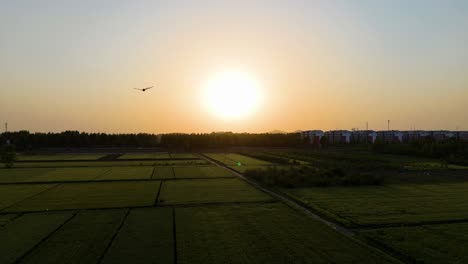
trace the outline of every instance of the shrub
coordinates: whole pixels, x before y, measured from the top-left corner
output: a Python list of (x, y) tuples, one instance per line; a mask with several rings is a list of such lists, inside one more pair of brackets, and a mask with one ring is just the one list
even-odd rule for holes
[(14, 163), (16, 160), (16, 150), (14, 145), (9, 144), (4, 146), (2, 151), (1, 158), (1, 162), (4, 163), (4, 164), (6, 168), (10, 168), (13, 167)]

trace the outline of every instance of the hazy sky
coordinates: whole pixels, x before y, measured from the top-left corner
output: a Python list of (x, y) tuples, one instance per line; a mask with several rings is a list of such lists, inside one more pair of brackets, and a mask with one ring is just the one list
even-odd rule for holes
[[(468, 129), (468, 1), (393, 0), (259, 1), (82, 1), (16, 1), (0, 1), (0, 122), (8, 121), (11, 130), (50, 131), (76, 130), (92, 132), (194, 132), (233, 131), (264, 132), (276, 129), (291, 131), (299, 129), (338, 129), (364, 128), (367, 120), (371, 129), (385, 129), (389, 118), (394, 129)], [(241, 120), (221, 120), (202, 106), (203, 85), (216, 73), (227, 69), (239, 69), (254, 77), (261, 84), (262, 104), (256, 112)], [(143, 94), (131, 88), (153, 85), (157, 87)]]

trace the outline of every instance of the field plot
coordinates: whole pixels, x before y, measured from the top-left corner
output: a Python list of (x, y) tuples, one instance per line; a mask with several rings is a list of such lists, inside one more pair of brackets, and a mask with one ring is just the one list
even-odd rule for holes
[(455, 224), (429, 225), (414, 227), (407, 227), (385, 228), (367, 231), (363, 232), (364, 236), (376, 240), (410, 258), (415, 262), (422, 263), (468, 263), (468, 253), (466, 250), (468, 243), (468, 223), (457, 223)]
[(153, 167), (112, 167), (94, 179), (95, 180), (131, 180), (146, 179), (150, 179), (154, 169)]
[(42, 184), (26, 185), (22, 184), (20, 185), (0, 185), (0, 210), (4, 209), (17, 203), (29, 197), (32, 197), (41, 193), (57, 185), (55, 184)]
[(33, 169), (0, 169), (0, 183), (8, 183), (21, 182), (25, 182), (31, 179), (31, 178), (39, 176), (54, 170), (53, 168), (35, 168)]
[(6, 209), (5, 211), (12, 212), (37, 211), (73, 209), (102, 208), (127, 207), (138, 206), (152, 206), (158, 191), (160, 181), (152, 181), (150, 182), (111, 182), (81, 183), (72, 183), (60, 184), (56, 187), (28, 199), (26, 199)]
[(30, 178), (25, 182), (48, 182), (52, 181), (56, 182), (77, 181), (90, 181), (105, 173), (109, 172), (111, 170), (108, 168), (56, 168), (58, 169), (51, 170), (45, 173)]
[(382, 186), (350, 187), (310, 188), (284, 189), (284, 191), (308, 203), (313, 207), (346, 224), (371, 225), (379, 225), (432, 222), (462, 219), (468, 219), (468, 182), (463, 183), (429, 184), (386, 185)]
[(225, 177), (234, 177), (233, 173), (232, 173), (228, 170), (215, 166), (193, 166), (189, 167), (175, 167), (173, 168), (175, 173), (175, 178), (181, 179), (184, 178), (209, 178), (218, 177), (216, 178)]
[(56, 229), (67, 220), (72, 217), (73, 212), (68, 211), (66, 212), (56, 212), (42, 213), (26, 214), (16, 219), (3, 228), (0, 228), (0, 236), (2, 240), (0, 244), (0, 263), (5, 264), (13, 263), (30, 250), (37, 244)]
[(99, 259), (104, 252), (125, 216), (127, 209), (120, 209), (116, 210), (103, 210), (81, 211), (73, 218), (31, 252), (25, 256), (20, 263), (98, 263)]
[(104, 258), (102, 263), (174, 263), (173, 220), (171, 208), (143, 208), (141, 209), (132, 209)]
[(185, 204), (208, 203), (237, 202), (272, 201), (273, 199), (269, 196), (257, 190), (239, 179), (234, 178), (232, 179), (202, 179), (182, 180), (168, 181), (164, 182), (159, 199), (159, 203), (164, 205), (173, 204)]
[(191, 153), (170, 153), (171, 158), (185, 159), (186, 158), (192, 159), (195, 158), (200, 158), (196, 155)]
[(120, 161), (97, 161), (91, 162), (87, 161), (79, 162), (69, 162), (65, 161), (61, 162), (29, 162), (15, 163), (14, 168), (47, 168), (70, 167), (117, 167), (124, 166), (122, 167), (135, 166), (172, 166), (195, 165), (208, 165), (209, 161), (201, 160), (143, 160), (124, 160)]
[(214, 206), (175, 208), (177, 243), (178, 263), (336, 263), (393, 263), (393, 260), (380, 253), (372, 250), (366, 246), (349, 239), (343, 236), (321, 223), (308, 218), (281, 204), (272, 204), (254, 205)]
[(175, 178), (175, 174), (174, 169), (173, 167), (156, 167), (154, 172), (152, 176), (152, 179), (173, 179)]
[(205, 155), (219, 162), (220, 162), (229, 166), (246, 165), (263, 165), (261, 166), (268, 165), (273, 165), (273, 163), (266, 161), (261, 160), (238, 154), (232, 153), (206, 153)]
[(127, 153), (117, 158), (120, 159), (137, 159), (135, 160), (142, 159), (169, 159), (172, 157), (167, 153)]
[(7, 225), (9, 223), (19, 216), (21, 215), (19, 214), (2, 214), (4, 215), (0, 215), (0, 229), (3, 226)]
[(60, 160), (65, 160), (63, 161), (70, 160), (96, 160), (100, 158), (106, 156), (103, 154), (56, 154), (54, 155), (19, 155), (18, 158), (19, 161), (39, 161)]

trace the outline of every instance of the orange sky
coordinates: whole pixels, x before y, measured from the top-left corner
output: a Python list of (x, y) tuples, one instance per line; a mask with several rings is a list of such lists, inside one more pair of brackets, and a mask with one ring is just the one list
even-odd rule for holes
[[(385, 129), (389, 118), (394, 129), (468, 129), (468, 79), (466, 73), (468, 66), (468, 19), (466, 15), (468, 5), (461, 2), (414, 1), (413, 5), (399, 0), (383, 4), (370, 1), (316, 1), (312, 3), (296, 1), (241, 1), (227, 4), (216, 1), (184, 2), (179, 1), (161, 2), (146, 1), (87, 3), (65, 3), (51, 0), (47, 8), (28, 1), (19, 3), (0, 3), (0, 74), (0, 121), (8, 121), (11, 130), (50, 131), (76, 130), (92, 132), (148, 132), (152, 133), (229, 131), (240, 132), (265, 132), (277, 129), (287, 131), (302, 129), (339, 129), (364, 128), (367, 120), (371, 129)], [(203, 86), (216, 72), (238, 68), (262, 83), (263, 104), (256, 112), (240, 120), (222, 120), (203, 106)], [(131, 88), (154, 85), (155, 89), (142, 93)]]

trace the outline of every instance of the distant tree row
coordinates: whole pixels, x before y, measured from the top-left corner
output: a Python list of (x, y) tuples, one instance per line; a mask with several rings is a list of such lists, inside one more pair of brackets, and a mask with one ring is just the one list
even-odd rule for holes
[(197, 134), (178, 134), (180, 133), (158, 135), (152, 134), (117, 134), (95, 133), (89, 133), (74, 131), (67, 131), (59, 133), (31, 133), (27, 131), (0, 133), (0, 141), (2, 144), (8, 141), (15, 145), (18, 150), (22, 151), (43, 148), (82, 148), (115, 147), (157, 147), (180, 148), (187, 150), (208, 147), (292, 147), (304, 144), (300, 138), (295, 134), (258, 134), (225, 132), (221, 133)]
[(89, 133), (74, 131), (67, 131), (59, 133), (31, 133), (27, 131), (21, 131), (17, 132), (11, 132), (0, 134), (0, 142), (4, 143), (8, 141), (12, 144), (14, 144), (18, 150), (29, 150), (41, 148), (82, 148), (105, 147), (154, 147), (159, 146), (158, 136), (151, 134), (117, 134), (95, 133)]

